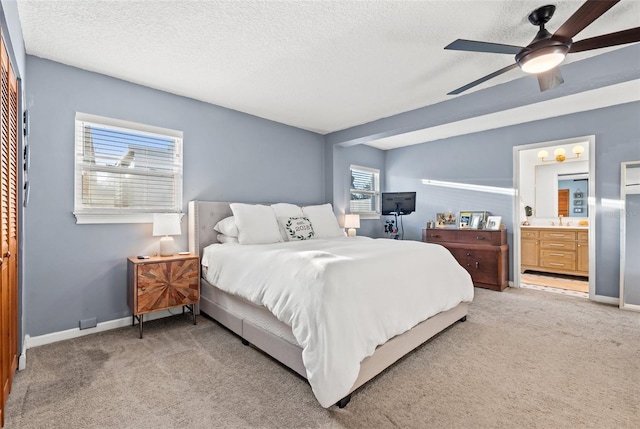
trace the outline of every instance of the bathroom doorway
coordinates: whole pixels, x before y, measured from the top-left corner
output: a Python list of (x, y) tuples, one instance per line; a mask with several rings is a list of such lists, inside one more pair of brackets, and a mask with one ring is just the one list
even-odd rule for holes
[(534, 289), (593, 299), (595, 295), (595, 219), (593, 207), (595, 200), (595, 187), (593, 159), (595, 136), (589, 136), (571, 139), (536, 143), (514, 147), (514, 185), (516, 189), (514, 231), (514, 286)]

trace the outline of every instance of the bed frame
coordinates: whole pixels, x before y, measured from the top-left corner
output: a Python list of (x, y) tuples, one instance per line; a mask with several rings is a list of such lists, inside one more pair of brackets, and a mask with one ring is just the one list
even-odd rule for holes
[[(362, 360), (359, 374), (347, 396), (336, 401), (338, 407), (343, 408), (350, 401), (351, 393), (405, 355), (457, 321), (465, 321), (468, 308), (467, 303), (463, 302), (448, 311), (439, 313), (420, 323), (408, 331), (391, 339), (378, 347), (374, 354)], [(201, 295), (199, 310), (220, 323), (242, 338), (243, 345), (251, 344), (273, 357), (305, 378), (307, 373), (302, 360), (302, 349), (259, 327), (249, 321), (238, 316), (212, 300)], [(210, 244), (217, 242), (217, 233), (213, 228), (218, 221), (233, 214), (228, 202), (194, 201), (189, 202), (188, 208), (189, 228), (189, 252), (201, 256), (203, 248)], [(250, 303), (249, 305), (256, 307), (256, 311), (268, 311), (263, 308)], [(205, 279), (201, 277), (201, 282), (212, 287)], [(280, 323), (273, 315), (274, 323)]]

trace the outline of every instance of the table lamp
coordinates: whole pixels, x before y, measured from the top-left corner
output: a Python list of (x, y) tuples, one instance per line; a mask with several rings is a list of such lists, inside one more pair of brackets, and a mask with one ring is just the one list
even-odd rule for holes
[(168, 213), (164, 214), (154, 214), (153, 229), (153, 236), (163, 236), (160, 240), (160, 256), (172, 256), (175, 252), (175, 246), (173, 237), (169, 237), (172, 235), (181, 235), (180, 216), (176, 213)]
[(345, 220), (344, 227), (349, 229), (348, 230), (348, 236), (351, 237), (355, 237), (356, 235), (356, 228), (360, 228), (360, 218), (358, 214), (346, 214), (345, 216)]

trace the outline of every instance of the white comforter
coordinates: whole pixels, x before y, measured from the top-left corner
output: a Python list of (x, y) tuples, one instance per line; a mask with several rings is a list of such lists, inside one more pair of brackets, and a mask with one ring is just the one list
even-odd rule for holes
[(443, 246), (413, 241), (346, 237), (342, 238), (256, 245), (216, 244), (208, 246), (203, 253), (202, 265), (208, 267), (207, 280), (221, 289), (266, 307), (281, 321), (290, 326), (297, 341), (303, 348), (302, 356), (308, 380), (319, 403), (324, 407), (329, 407), (348, 394), (358, 375), (361, 361), (372, 354), (377, 346), (406, 331), (431, 316), (454, 307), (462, 301), (472, 301), (474, 291), (470, 276)]

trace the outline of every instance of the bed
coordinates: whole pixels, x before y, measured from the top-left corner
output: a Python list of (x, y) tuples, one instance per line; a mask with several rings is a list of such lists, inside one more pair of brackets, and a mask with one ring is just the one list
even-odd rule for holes
[[(241, 337), (244, 344), (250, 344), (268, 354), (308, 380), (319, 403), (326, 408), (334, 404), (342, 408), (350, 401), (351, 393), (402, 357), (432, 337), (458, 321), (466, 320), (468, 304), (473, 297), (473, 287), (469, 274), (440, 246), (414, 242), (399, 243), (395, 240), (339, 237), (328, 239), (260, 245), (218, 244), (219, 233), (213, 227), (220, 221), (233, 215), (230, 202), (190, 201), (189, 206), (189, 251), (200, 256), (203, 264), (199, 310)], [(378, 323), (381, 318), (364, 320), (371, 315), (337, 309), (323, 312), (322, 321), (312, 320), (312, 326), (329, 326), (316, 338), (300, 326), (297, 307), (285, 308), (292, 299), (288, 296), (277, 301), (270, 301), (265, 297), (282, 285), (282, 293), (296, 294), (306, 283), (287, 289), (288, 269), (275, 269), (273, 260), (263, 258), (286, 257), (288, 261), (306, 259), (299, 264), (322, 264), (318, 272), (335, 273), (329, 280), (318, 280), (332, 285), (334, 290), (342, 289), (337, 298), (330, 298), (331, 293), (317, 292), (324, 284), (308, 288), (334, 305), (347, 301), (348, 290), (360, 277), (349, 276), (351, 260), (360, 259), (361, 254), (385, 252), (386, 246), (411, 247), (417, 253), (430, 246), (436, 254), (433, 258), (440, 271), (447, 274), (447, 285), (442, 286), (458, 291), (450, 297), (433, 300), (440, 302), (441, 310), (432, 310), (426, 317), (407, 311), (412, 318), (419, 317), (417, 324), (394, 315), (390, 320)], [(253, 268), (266, 279), (272, 271), (278, 274), (273, 278), (281, 280), (258, 293), (242, 291), (243, 283), (253, 281), (260, 285), (265, 282), (244, 275)], [(388, 294), (377, 298), (373, 292), (356, 297), (364, 303), (368, 299), (387, 300), (385, 305), (390, 306), (388, 290), (403, 290), (405, 282), (399, 285), (377, 288)], [(375, 325), (379, 332), (364, 341), (358, 337), (360, 328), (349, 329), (361, 324), (369, 327)], [(394, 270), (410, 270), (416, 263), (403, 267), (401, 258), (395, 258), (392, 265)], [(309, 285), (319, 275), (315, 272), (309, 275)], [(236, 285), (229, 286), (230, 279), (239, 279)], [(360, 304), (358, 308), (369, 309), (369, 304)], [(373, 268), (371, 276), (381, 276)], [(365, 277), (367, 286), (373, 282)], [(354, 364), (352, 356), (359, 356)], [(402, 323), (411, 323), (406, 329)], [(324, 266), (327, 259), (333, 261)], [(437, 296), (449, 294), (438, 292)], [(344, 350), (344, 360), (340, 355)], [(400, 305), (413, 305), (409, 302)], [(340, 284), (342, 276), (346, 279)]]

